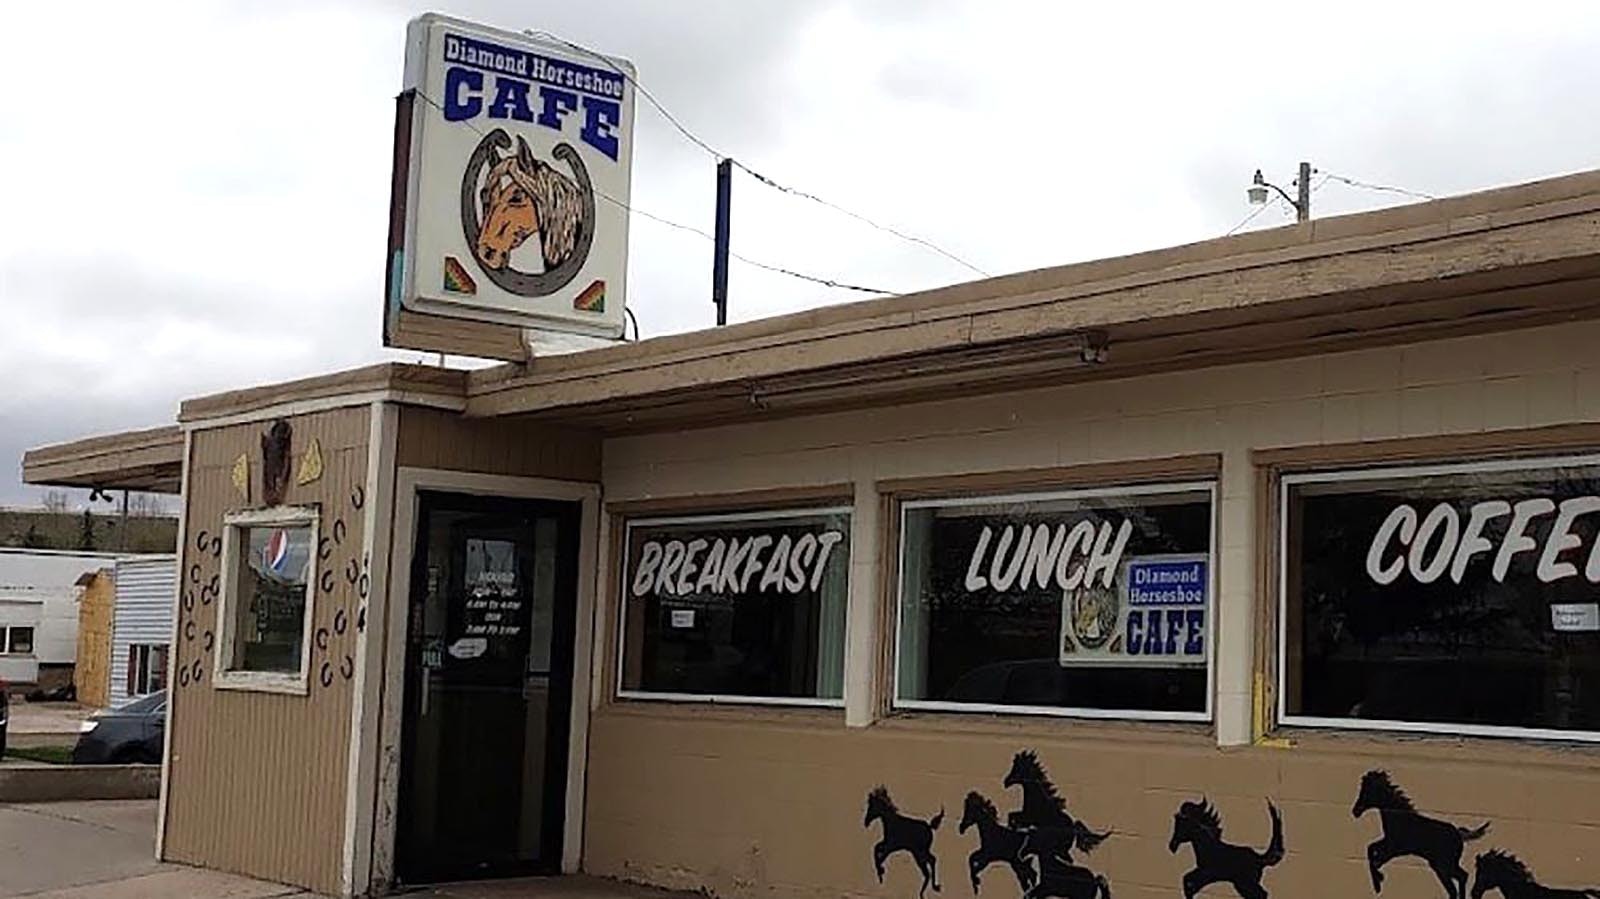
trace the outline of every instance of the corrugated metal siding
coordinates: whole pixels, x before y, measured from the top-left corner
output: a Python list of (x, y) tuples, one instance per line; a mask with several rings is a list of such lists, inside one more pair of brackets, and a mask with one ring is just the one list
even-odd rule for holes
[(115, 605), (113, 619), (110, 681), (112, 705), (133, 698), (128, 681), (128, 658), (130, 644), (166, 645), (172, 636), (172, 611), (175, 600), (176, 559), (119, 560), (115, 566)]
[[(325, 467), (321, 479), (303, 487), (290, 480), (286, 503), (321, 506), (322, 534), (332, 537), (335, 521), (343, 521), (343, 536), (320, 569), (334, 572), (330, 591), (316, 591), (312, 630), (327, 630), (326, 650), (313, 645), (310, 694), (301, 696), (213, 689), (212, 682), (216, 604), (202, 588), (220, 574), (220, 554), (211, 552), (210, 540), (220, 534), (224, 515), (247, 506), (231, 483), (231, 469), (240, 453), (249, 457), (253, 498), (261, 492), (261, 438), (269, 421), (194, 432), (192, 439), (184, 543), (179, 573), (183, 594), (178, 610), (179, 637), (173, 649), (171, 736), (165, 851), (167, 858), (336, 893), (340, 885), (352, 697), (345, 659), (354, 655), (360, 605), (359, 588), (344, 573), (363, 567), (363, 532), (369, 415), (366, 406), (292, 417), (292, 472), (314, 436), (319, 440)], [(327, 666), (327, 686), (320, 673)]]
[(553, 427), (533, 422), (499, 419), (465, 419), (458, 414), (430, 408), (405, 406), (400, 409), (397, 450), (398, 465), (502, 475), (598, 482), (601, 471), (601, 441), (593, 432)]

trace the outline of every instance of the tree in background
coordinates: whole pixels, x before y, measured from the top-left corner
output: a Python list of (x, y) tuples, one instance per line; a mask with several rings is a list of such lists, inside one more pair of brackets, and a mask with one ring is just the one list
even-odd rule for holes
[(69, 507), (69, 496), (65, 490), (57, 489), (51, 489), (44, 493), (41, 500), (43, 507), (48, 511), (54, 513), (61, 513), (67, 511)]

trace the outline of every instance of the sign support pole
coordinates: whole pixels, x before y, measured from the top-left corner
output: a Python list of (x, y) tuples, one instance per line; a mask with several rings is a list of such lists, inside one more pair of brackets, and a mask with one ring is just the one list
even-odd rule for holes
[(716, 310), (716, 325), (721, 326), (727, 324), (727, 297), (730, 230), (732, 159), (723, 159), (718, 162), (717, 171), (712, 297)]

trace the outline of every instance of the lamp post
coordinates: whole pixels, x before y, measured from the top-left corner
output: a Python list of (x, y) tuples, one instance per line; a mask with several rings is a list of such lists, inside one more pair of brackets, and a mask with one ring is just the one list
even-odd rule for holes
[(1267, 203), (1270, 197), (1268, 189), (1275, 191), (1296, 210), (1297, 223), (1309, 221), (1311, 200), (1310, 177), (1313, 170), (1308, 162), (1300, 162), (1295, 185), (1297, 189), (1297, 197), (1292, 197), (1280, 187), (1265, 180), (1260, 169), (1256, 170), (1247, 192), (1248, 201), (1255, 206)]

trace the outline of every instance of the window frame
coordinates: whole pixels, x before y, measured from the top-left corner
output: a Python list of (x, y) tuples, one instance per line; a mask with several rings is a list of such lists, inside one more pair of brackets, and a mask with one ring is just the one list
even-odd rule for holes
[[(36, 656), (37, 637), (38, 625), (30, 624), (9, 624), (0, 626), (0, 657), (15, 658), (28, 658)], [(26, 652), (18, 652), (11, 649), (12, 632), (19, 629), (30, 631), (29, 648)]]
[(847, 655), (849, 642), (849, 606), (854, 577), (851, 553), (855, 526), (853, 505), (831, 503), (819, 506), (745, 509), (737, 511), (632, 517), (624, 519), (621, 534), (620, 563), (617, 594), (619, 598), (616, 633), (615, 689), (612, 697), (618, 701), (658, 702), (684, 704), (763, 706), (843, 710), (849, 685), (843, 678), (840, 698), (768, 697), (734, 694), (706, 694), (625, 689), (626, 632), (631, 535), (635, 527), (778, 520), (836, 515), (842, 515), (848, 523), (849, 533), (843, 547), (847, 554), (845, 566), (845, 615), (844, 640)]
[[(1176, 481), (1142, 481), (1118, 486), (1057, 489), (1034, 489), (997, 493), (958, 493), (941, 496), (907, 498), (896, 503), (894, 581), (887, 597), (893, 608), (893, 625), (888, 656), (888, 710), (891, 715), (910, 713), (951, 713), (1075, 720), (1132, 721), (1212, 725), (1216, 709), (1216, 648), (1220, 599), (1218, 532), (1220, 523), (1219, 478), (1207, 478)], [(1162, 495), (1204, 492), (1210, 508), (1209, 540), (1206, 550), (1208, 570), (1209, 611), (1207, 627), (1205, 708), (1199, 712), (973, 703), (901, 698), (900, 661), (906, 552), (907, 514), (916, 509), (990, 505), (997, 503)]]
[[(167, 643), (130, 643), (128, 649), (128, 658), (129, 670), (126, 691), (129, 696), (136, 697), (147, 696), (166, 688), (166, 672), (170, 664), (170, 650)], [(159, 686), (153, 685), (156, 672), (155, 661), (158, 653), (166, 654), (167, 658), (161, 669), (162, 681)]]
[[(222, 581), (217, 602), (217, 649), (213, 661), (213, 684), (219, 689), (275, 693), (305, 696), (309, 694), (313, 628), (319, 573), (320, 508), (314, 506), (282, 506), (269, 509), (233, 512), (224, 516), (223, 541), (221, 563)], [(238, 596), (239, 572), (236, 565), (241, 559), (240, 535), (245, 529), (259, 527), (310, 528), (310, 563), (305, 587), (306, 597), (303, 609), (301, 655), (298, 673), (242, 670), (231, 668), (237, 637), (233, 608)]]
[(1452, 724), (1384, 719), (1367, 719), (1288, 714), (1287, 708), (1288, 602), (1289, 551), (1288, 536), (1290, 489), (1296, 485), (1371, 481), (1396, 478), (1415, 478), (1474, 473), (1535, 471), (1565, 467), (1600, 467), (1600, 453), (1517, 455), (1506, 454), (1460, 462), (1418, 461), (1408, 463), (1315, 467), (1279, 473), (1275, 506), (1275, 534), (1269, 535), (1277, 558), (1274, 581), (1277, 597), (1271, 607), (1276, 620), (1273, 630), (1276, 644), (1273, 660), (1272, 688), (1277, 696), (1271, 706), (1277, 726), (1330, 732), (1337, 731), (1379, 732), (1455, 737), (1473, 737), (1543, 741), (1600, 743), (1600, 732), (1477, 724)]

